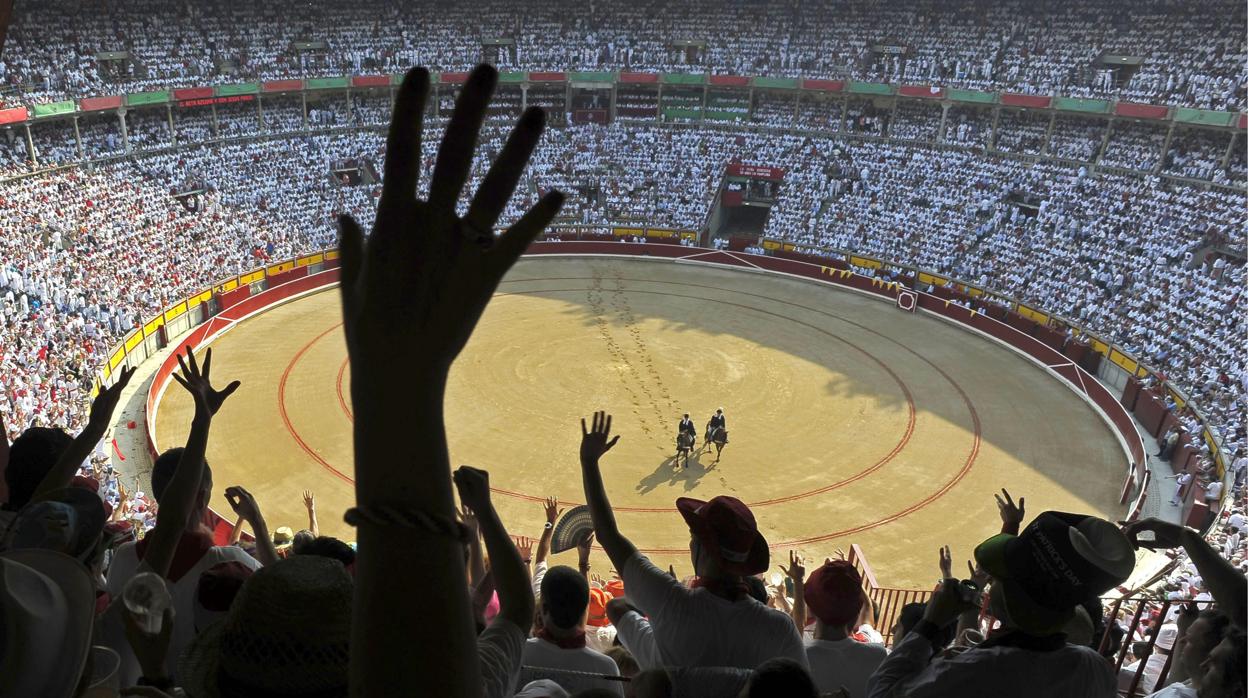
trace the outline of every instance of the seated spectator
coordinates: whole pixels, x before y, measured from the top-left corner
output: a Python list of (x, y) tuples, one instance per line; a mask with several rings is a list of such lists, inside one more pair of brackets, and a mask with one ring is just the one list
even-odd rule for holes
[(868, 679), (888, 655), (882, 644), (858, 642), (852, 638), (853, 627), (864, 605), (861, 577), (850, 562), (833, 559), (813, 572), (800, 590), (795, 587), (795, 593), (803, 594), (806, 606), (816, 619), (815, 639), (807, 642), (806, 651), (810, 666), (810, 673), (821, 692), (829, 692), (844, 688), (850, 698), (865, 698)]
[[(541, 624), (535, 636), (527, 640), (521, 662), (531, 674), (542, 675), (541, 669), (551, 669), (603, 676), (619, 676), (619, 670), (611, 658), (586, 646), (585, 621), (589, 603), (589, 586), (584, 576), (576, 570), (565, 566), (557, 566), (549, 569), (542, 581), (539, 607)], [(570, 685), (560, 682), (558, 674), (549, 676), (567, 689), (597, 686), (610, 689), (613, 694), (623, 696), (623, 691), (619, 683), (608, 684), (591, 680)]]
[(1067, 644), (1061, 631), (1075, 615), (1075, 608), (1089, 597), (1108, 590), (1128, 578), (1135, 564), (1130, 541), (1116, 525), (1094, 517), (1045, 511), (1017, 536), (1001, 533), (981, 543), (975, 550), (976, 561), (994, 580), (989, 592), (993, 614), (1001, 623), (1001, 629), (976, 647), (932, 663), (933, 639), (942, 628), (955, 622), (961, 613), (977, 610), (957, 580), (948, 578), (929, 602), (923, 618), (870, 678), (867, 694), (873, 698), (897, 695), (915, 696), (972, 695), (1051, 696), (1114, 698), (1117, 688), (1110, 667), (1090, 648)]
[(592, 431), (582, 422), (581, 464), (586, 498), (593, 520), (596, 537), (623, 578), (627, 596), (649, 619), (658, 656), (664, 665), (682, 667), (731, 667), (752, 668), (773, 657), (789, 657), (805, 668), (808, 659), (793, 620), (782, 612), (768, 607), (750, 596), (742, 577), (760, 574), (768, 568), (769, 550), (748, 507), (733, 497), (719, 496), (705, 502), (688, 498), (678, 498), (676, 505), (690, 529), (691, 558), (698, 578), (690, 590), (644, 556), (618, 529), (603, 484), (598, 462), (620, 438), (610, 438), (610, 416), (600, 412), (594, 414)]

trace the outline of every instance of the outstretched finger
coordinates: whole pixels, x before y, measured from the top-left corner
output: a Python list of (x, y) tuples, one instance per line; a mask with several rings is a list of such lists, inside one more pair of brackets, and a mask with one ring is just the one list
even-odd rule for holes
[(210, 372), (212, 357), (212, 349), (210, 348), (206, 350), (204, 362), (201, 373), (202, 377), (207, 381), (210, 377)]
[(475, 67), (464, 85), (456, 102), (455, 109), (438, 152), (430, 188), (429, 204), (436, 210), (445, 213), (453, 213), (464, 185), (469, 176), (479, 131), (483, 122), (488, 104), (497, 80), (497, 70), (487, 64)]
[(491, 230), (506, 207), (540, 138), (545, 122), (545, 113), (541, 108), (531, 107), (525, 111), (511, 133), (501, 153), (490, 168), (472, 201), (464, 220), (479, 230)]
[(381, 205), (385, 206), (415, 197), (421, 162), (420, 156), (423, 115), (429, 89), (429, 74), (426, 69), (417, 67), (408, 71), (401, 84), (397, 94), (389, 129), (385, 156), (383, 190)]
[(240, 386), (241, 382), (236, 380), (227, 385), (226, 388), (220, 391), (220, 399), (223, 400), (233, 394)]
[(545, 195), (499, 238), (487, 258), (491, 260), (496, 275), (501, 278), (514, 262), (547, 227), (558, 213), (562, 206), (565, 198), (564, 194), (556, 190), (552, 190)]
[(340, 279), (340, 290), (343, 299), (344, 305), (349, 306), (353, 303), (356, 286), (360, 273), (364, 257), (363, 253), (364, 237), (363, 231), (353, 217), (348, 214), (342, 214), (339, 218), (339, 231)]
[(187, 362), (196, 375), (200, 375), (199, 367), (192, 348), (188, 346), (187, 349)]
[(582, 418), (580, 419), (582, 431), (583, 436), (587, 436), (589, 432), (588, 432), (585, 419)]

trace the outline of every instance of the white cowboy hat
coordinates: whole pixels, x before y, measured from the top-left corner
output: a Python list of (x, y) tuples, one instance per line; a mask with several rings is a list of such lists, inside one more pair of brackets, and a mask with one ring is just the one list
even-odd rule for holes
[(0, 634), (4, 639), (0, 662), (0, 697), (45, 696), (51, 698), (71, 695), (79, 682), (90, 650), (95, 606), (95, 596), (88, 571), (81, 563), (62, 553), (38, 549), (28, 549), (0, 553)]

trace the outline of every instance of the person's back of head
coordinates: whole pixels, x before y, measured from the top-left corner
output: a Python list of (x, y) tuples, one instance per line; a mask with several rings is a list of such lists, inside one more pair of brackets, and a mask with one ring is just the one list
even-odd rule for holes
[(587, 581), (578, 571), (566, 566), (555, 566), (548, 570), (541, 583), (541, 607), (543, 626), (548, 629), (565, 631), (575, 629), (582, 625), (589, 600), (589, 589)]
[(327, 536), (319, 536), (304, 545), (295, 547), (294, 551), (295, 555), (315, 555), (336, 560), (348, 568), (355, 562), (356, 552), (350, 545), (339, 539)]
[(755, 668), (747, 686), (742, 692), (742, 698), (818, 698), (818, 690), (808, 671), (799, 662), (787, 657), (778, 657), (766, 661)]
[(630, 651), (621, 645), (615, 645), (604, 650), (604, 654), (612, 659), (615, 663), (619, 671), (621, 676), (630, 678), (640, 673), (641, 671), (640, 665)]
[(15, 511), (28, 504), (40, 483), (74, 440), (63, 430), (55, 428), (33, 427), (26, 430), (10, 444), (9, 459), (4, 474), (5, 481), (9, 494), (5, 509)]
[[(150, 480), (151, 484), (151, 493), (157, 502), (160, 502), (168, 485), (172, 480), (185, 449), (181, 447), (176, 447), (167, 450), (158, 456), (154, 463)], [(209, 465), (205, 460), (203, 467), (203, 474), (200, 485), (200, 491), (196, 503), (197, 512), (207, 507), (211, 495), (212, 475)]]

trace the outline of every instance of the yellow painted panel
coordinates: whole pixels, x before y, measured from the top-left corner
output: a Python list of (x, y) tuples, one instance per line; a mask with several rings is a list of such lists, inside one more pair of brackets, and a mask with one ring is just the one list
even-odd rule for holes
[(169, 309), (164, 314), (164, 320), (168, 322), (186, 313), (187, 311), (187, 305), (185, 301)]
[(615, 227), (613, 230), (613, 235), (617, 237), (637, 236), (641, 236), (645, 233), (643, 228), (619, 227)]
[(1090, 338), (1090, 345), (1093, 350), (1103, 355), (1108, 355), (1110, 349), (1110, 345), (1096, 338)]
[(777, 241), (765, 239), (762, 244), (763, 249), (768, 250), (776, 250), (781, 248), (781, 243)]
[(784, 243), (782, 247), (783, 251), (792, 251), (796, 248), (795, 244), (789, 243)]
[(851, 256), (849, 260), (850, 264), (857, 266), (875, 269), (879, 269), (884, 265), (878, 260), (855, 256)]
[(265, 269), (261, 269), (240, 276), (238, 280), (238, 285), (248, 285), (259, 281), (265, 278)]
[(266, 271), (268, 275), (280, 274), (295, 268), (295, 261), (287, 261), (268, 267)]
[(917, 279), (922, 283), (943, 286), (948, 283), (948, 279), (924, 272), (920, 272)]
[(339, 253), (337, 249), (325, 251), (325, 260), (335, 260), (339, 258)]
[(645, 237), (666, 238), (676, 237), (677, 231), (669, 229), (657, 228), (647, 228), (645, 231)]
[(1114, 348), (1109, 355), (1109, 360), (1129, 372), (1136, 373), (1139, 368), (1139, 363)]
[(163, 316), (158, 316), (144, 325), (143, 332), (145, 337), (152, 336), (158, 328), (164, 325), (164, 320)]
[(677, 231), (682, 239), (695, 240), (698, 236), (697, 231), (687, 230)]
[(124, 340), (124, 350), (128, 353), (136, 348), (143, 340), (143, 335), (141, 331), (136, 331)]
[(214, 289), (218, 292), (223, 293), (234, 290), (238, 287), (239, 283), (238, 279), (233, 279), (222, 283)]
[(1036, 321), (1043, 324), (1048, 322), (1049, 316), (1046, 314), (1022, 304), (1018, 304), (1017, 311), (1020, 315)]
[(118, 346), (110, 356), (108, 364), (110, 371), (120, 365), (124, 361), (126, 353), (123, 347)]
[(192, 309), (202, 303), (205, 303), (211, 300), (212, 296), (212, 291), (205, 291), (197, 295), (189, 298), (186, 300), (188, 310)]
[(296, 262), (296, 266), (302, 267), (323, 262), (325, 254), (319, 253), (299, 258)]

